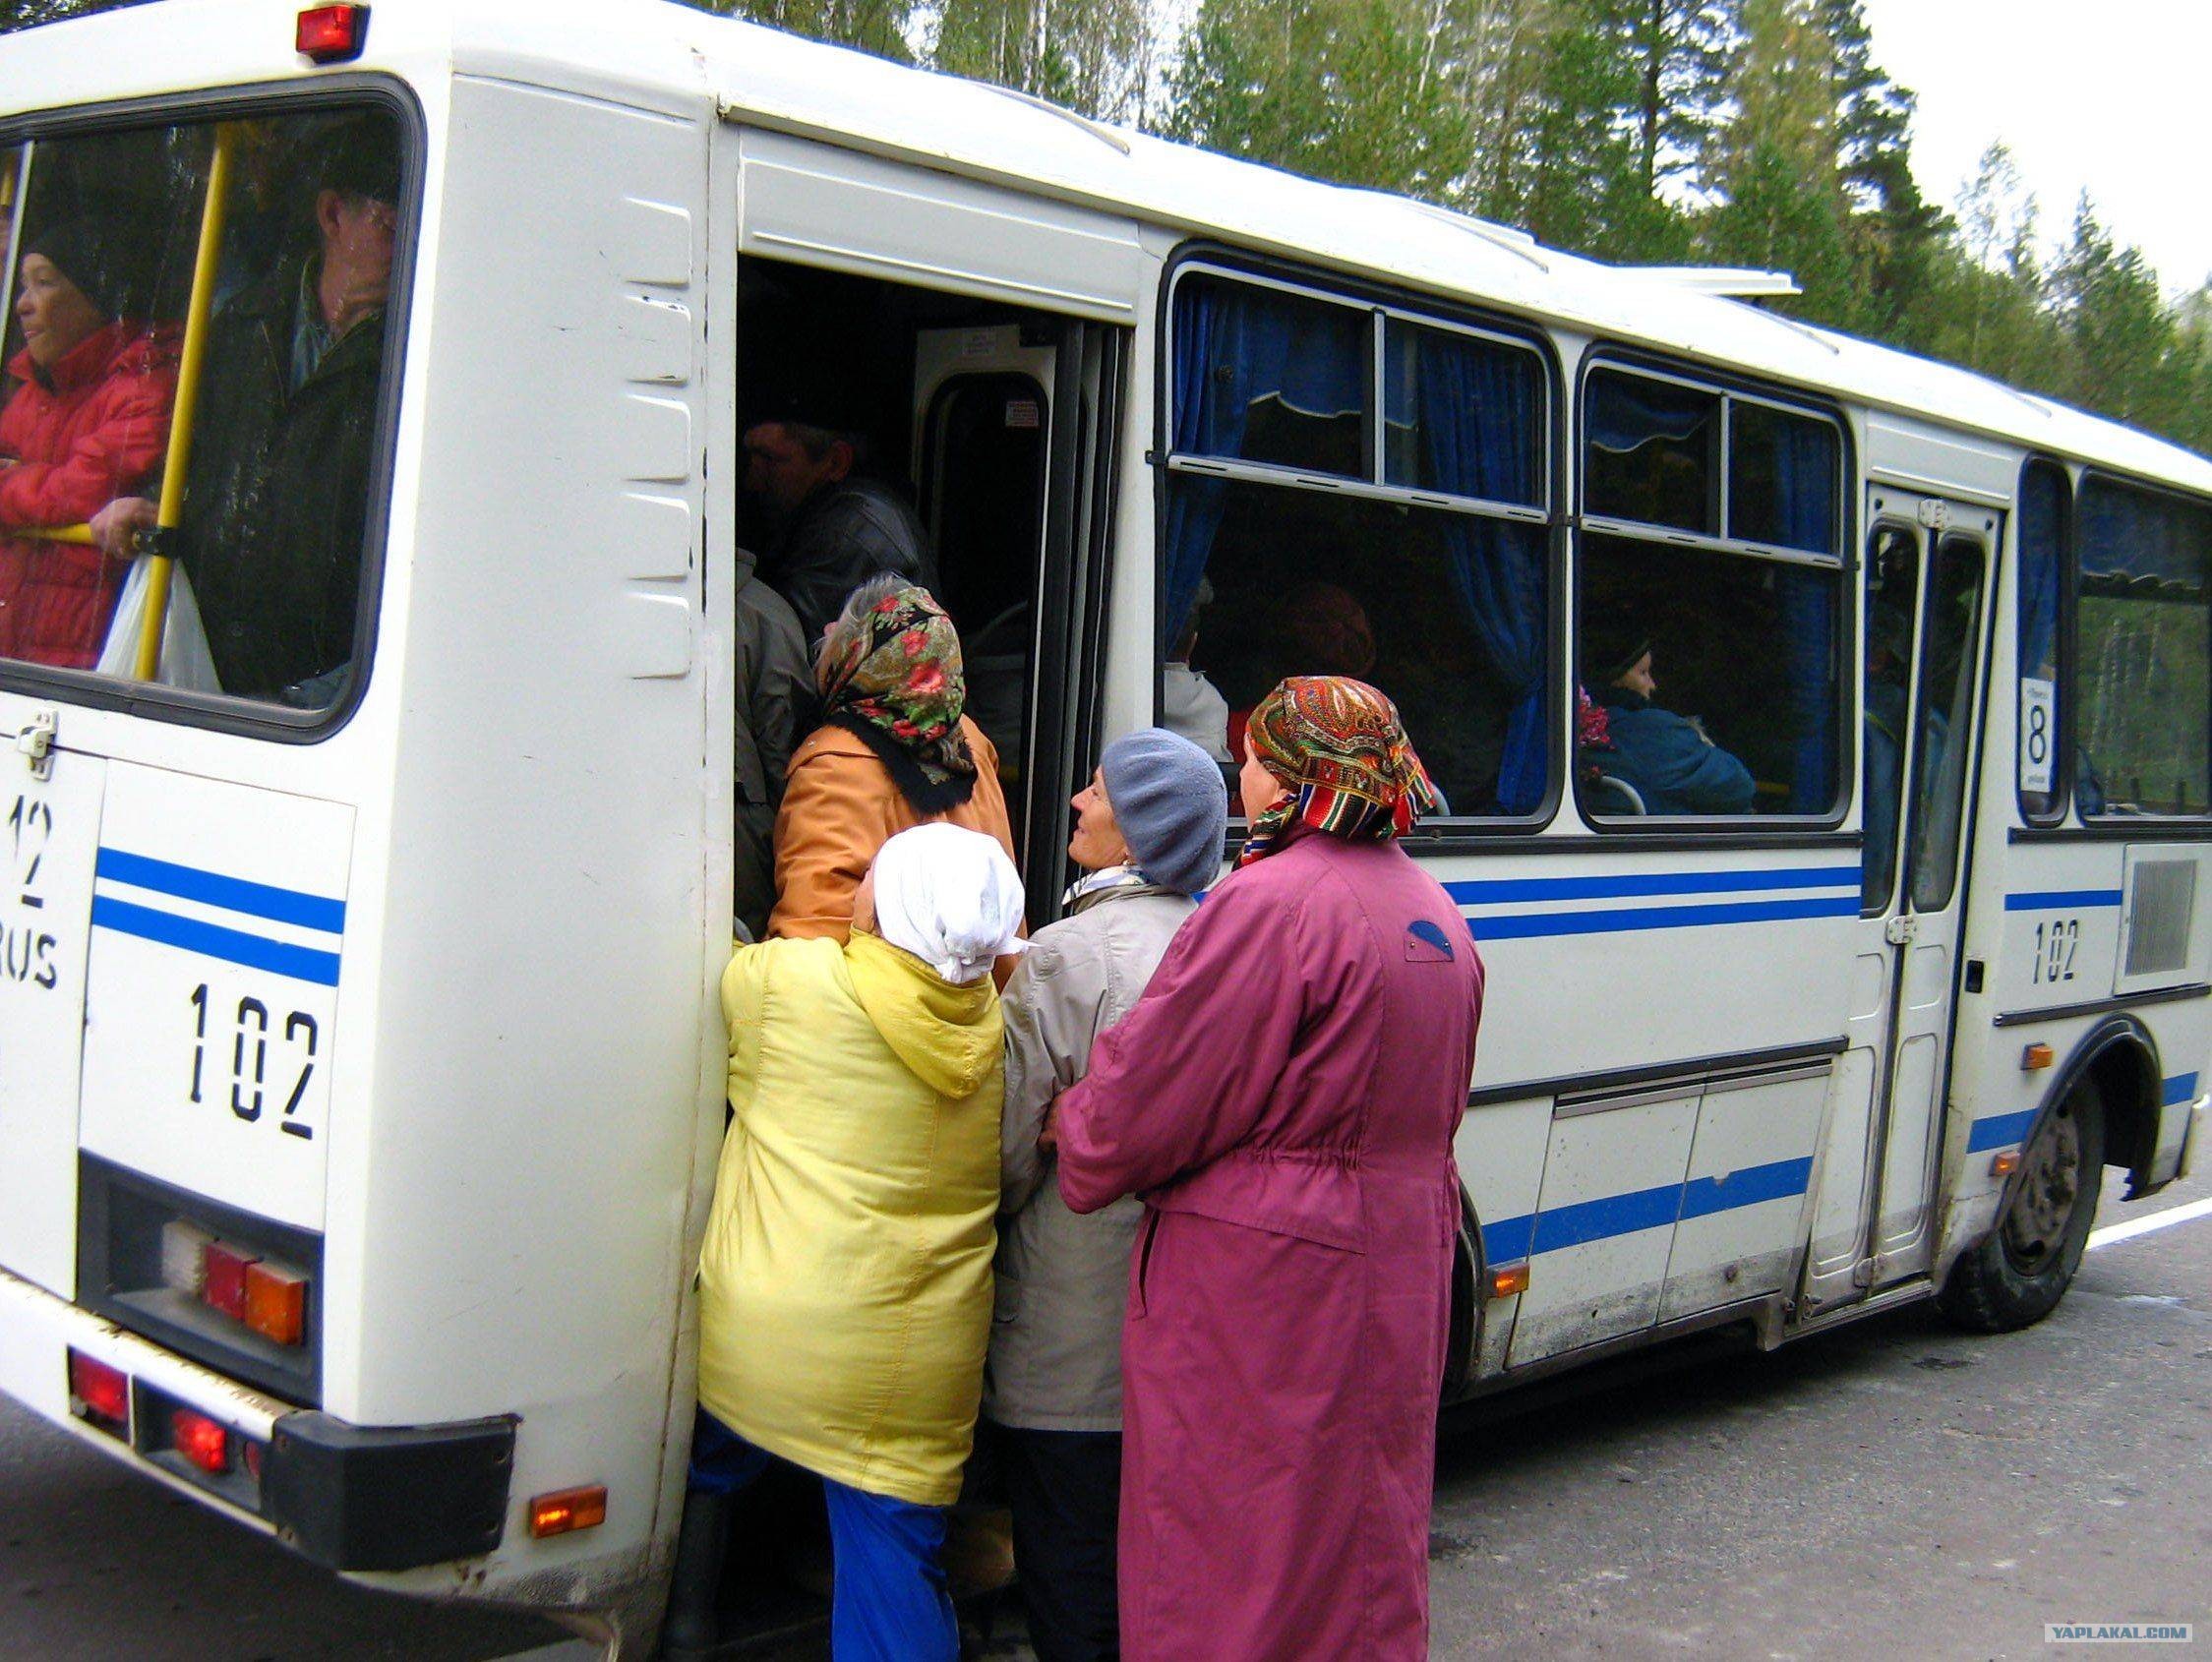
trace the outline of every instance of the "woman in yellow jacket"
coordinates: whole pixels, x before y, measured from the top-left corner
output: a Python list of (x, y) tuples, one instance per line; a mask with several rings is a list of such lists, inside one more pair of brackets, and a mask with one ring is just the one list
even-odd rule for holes
[(831, 1643), (837, 1661), (954, 1662), (958, 1633), (938, 1556), (974, 1436), (991, 1310), (1001, 1088), (1001, 1015), (990, 973), (995, 959), (1017, 949), (1024, 895), (1014, 865), (990, 836), (936, 822), (898, 833), (882, 845), (856, 896), (849, 938), (777, 939), (739, 948), (723, 978), (732, 1110), (700, 1265), (699, 1412), (668, 1636), (671, 1654), (710, 1647), (728, 1501), (777, 1455), (824, 1478), (835, 1555)]

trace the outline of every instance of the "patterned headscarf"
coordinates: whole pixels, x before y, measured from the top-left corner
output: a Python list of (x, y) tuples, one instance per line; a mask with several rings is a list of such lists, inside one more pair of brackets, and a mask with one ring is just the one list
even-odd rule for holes
[(901, 789), (923, 812), (940, 812), (970, 798), (978, 767), (959, 727), (965, 699), (962, 648), (950, 619), (926, 589), (911, 585), (892, 592), (856, 617), (842, 615), (826, 629), (816, 667), (825, 719), (860, 735), (888, 766)]
[(1421, 815), (1435, 810), (1439, 800), (1390, 699), (1367, 683), (1345, 677), (1289, 677), (1279, 683), (1250, 714), (1246, 733), (1255, 758), (1292, 793), (1258, 816), (1239, 861), (1240, 867), (1273, 853), (1294, 822), (1351, 841), (1385, 841), (1407, 832)]

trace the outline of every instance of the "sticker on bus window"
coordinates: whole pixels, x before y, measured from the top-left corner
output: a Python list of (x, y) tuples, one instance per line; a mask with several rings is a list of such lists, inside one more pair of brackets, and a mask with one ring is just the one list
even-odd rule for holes
[(2023, 678), (2020, 683), (2019, 788), (2023, 793), (2048, 794), (2054, 790), (2054, 759), (2056, 751), (2056, 684), (2050, 680)]

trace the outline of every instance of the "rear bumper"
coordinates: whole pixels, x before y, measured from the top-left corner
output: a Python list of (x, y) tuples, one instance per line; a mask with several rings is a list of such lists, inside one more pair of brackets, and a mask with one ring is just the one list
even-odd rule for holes
[[(423, 1427), (364, 1428), (268, 1396), (123, 1330), (19, 1277), (0, 1271), (0, 1391), (97, 1448), (236, 1519), (281, 1538), (304, 1556), (333, 1571), (396, 1571), (483, 1556), (498, 1547), (505, 1524), (515, 1435), (512, 1417)], [(149, 1457), (149, 1428), (137, 1423), (149, 1395), (197, 1410), (268, 1450), (261, 1462), (258, 1509), (207, 1488)], [(120, 1370), (134, 1382), (132, 1423), (127, 1437), (105, 1435), (72, 1414), (68, 1355), (71, 1349)]]
[(2201, 1161), (2207, 1157), (2208, 1138), (2212, 1138), (2212, 1131), (2207, 1130), (2207, 1119), (2212, 1116), (2212, 1097), (2200, 1098), (2191, 1105), (2179, 1156), (2176, 1177), (2187, 1177), (2195, 1173)]

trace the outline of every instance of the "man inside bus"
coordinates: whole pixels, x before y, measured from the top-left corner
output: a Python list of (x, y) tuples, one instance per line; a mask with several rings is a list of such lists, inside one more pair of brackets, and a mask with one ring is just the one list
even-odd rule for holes
[(858, 427), (846, 422), (831, 393), (789, 399), (786, 413), (754, 423), (745, 434), (747, 491), (770, 522), (758, 572), (792, 604), (810, 649), (853, 590), (871, 577), (889, 572), (934, 592), (938, 578), (925, 529), (914, 508), (892, 485), (867, 472), (867, 441)]
[(1656, 690), (1651, 638), (1636, 619), (1624, 617), (1591, 625), (1584, 658), (1605, 712), (1613, 752), (1606, 759), (1605, 772), (1636, 790), (1645, 813), (1656, 815), (1743, 814), (1752, 811), (1757, 791), (1751, 773), (1737, 757), (1716, 745), (1699, 721), (1659, 707), (1651, 701)]
[[(196, 421), (180, 558), (195, 589), (215, 669), (225, 692), (320, 709), (335, 697), (351, 659), (399, 189), (398, 156), (390, 118), (365, 115), (334, 124), (319, 137), (308, 171), (313, 242), (235, 296), (212, 321)], [(140, 535), (155, 524), (155, 505), (143, 497), (114, 502), (90, 522), (95, 541), (116, 559), (140, 552)]]

